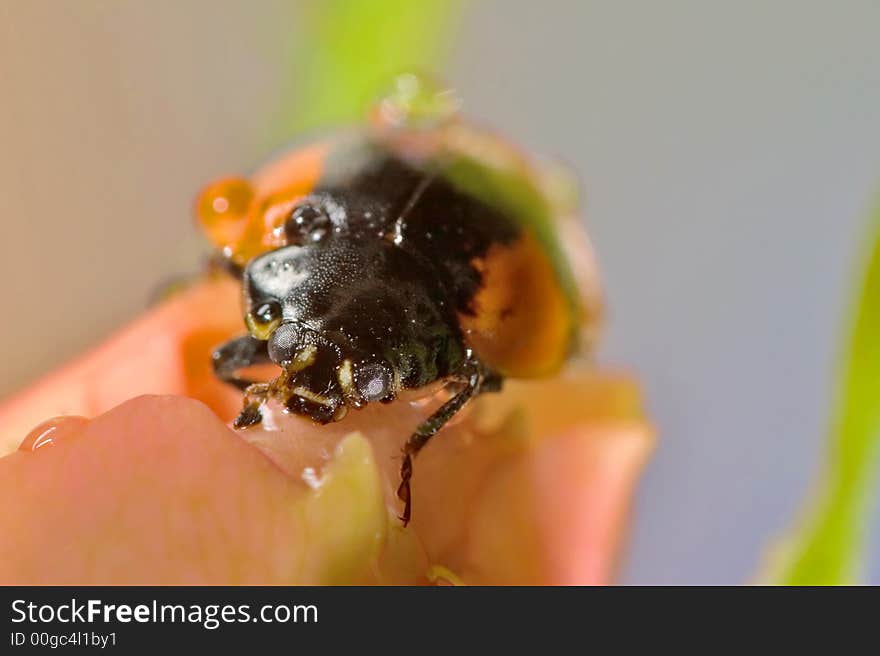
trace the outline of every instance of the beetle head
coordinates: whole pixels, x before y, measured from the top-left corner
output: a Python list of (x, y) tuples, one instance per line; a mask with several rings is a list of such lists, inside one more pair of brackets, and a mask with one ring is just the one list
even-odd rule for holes
[(266, 342), (270, 359), (284, 370), (276, 386), (288, 409), (321, 422), (337, 420), (344, 416), (347, 406), (358, 407), (372, 401), (390, 401), (395, 395), (395, 376), (393, 367), (378, 355), (361, 353), (353, 346), (351, 333), (342, 327), (328, 328), (328, 316), (347, 317), (352, 285), (364, 272), (357, 259), (349, 255), (354, 250), (342, 244), (330, 245), (324, 243), (283, 247), (252, 260), (244, 272), (245, 320), (251, 335)]

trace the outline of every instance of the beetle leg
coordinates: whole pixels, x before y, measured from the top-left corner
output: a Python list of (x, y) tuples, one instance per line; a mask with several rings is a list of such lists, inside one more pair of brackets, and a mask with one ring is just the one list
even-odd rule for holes
[(238, 429), (246, 428), (260, 423), (262, 420), (262, 413), (261, 408), (269, 396), (270, 388), (270, 383), (254, 383), (247, 388), (243, 402), (243, 407), (241, 412), (234, 422), (234, 427)]
[(405, 526), (409, 523), (411, 515), (411, 480), (413, 472), (413, 459), (426, 444), (453, 416), (457, 414), (470, 399), (483, 392), (499, 391), (501, 387), (502, 377), (475, 360), (468, 360), (461, 374), (461, 379), (465, 386), (460, 391), (417, 427), (403, 448), (403, 458), (400, 471), (401, 481), (397, 491), (398, 498), (404, 502), (404, 510), (400, 518)]
[(220, 252), (216, 252), (208, 258), (200, 272), (175, 276), (164, 281), (155, 288), (149, 298), (150, 307), (170, 298), (178, 292), (186, 289), (203, 279), (206, 273), (216, 275), (223, 274), (241, 280), (245, 269), (229, 257)]
[(208, 265), (211, 270), (218, 271), (225, 273), (236, 279), (241, 280), (244, 272), (244, 268), (230, 257), (220, 252), (215, 252), (208, 261)]
[(254, 365), (271, 363), (268, 353), (267, 342), (259, 340), (250, 335), (245, 335), (234, 339), (217, 348), (212, 355), (212, 361), (215, 375), (222, 381), (244, 391), (256, 382), (239, 376), (237, 372), (241, 369)]
[(215, 373), (220, 380), (245, 392), (243, 408), (233, 425), (237, 428), (243, 428), (257, 424), (262, 420), (261, 406), (269, 396), (270, 384), (258, 382), (238, 376), (239, 370), (252, 365), (270, 363), (267, 347), (267, 342), (258, 340), (250, 335), (245, 335), (229, 341), (214, 352), (212, 358)]

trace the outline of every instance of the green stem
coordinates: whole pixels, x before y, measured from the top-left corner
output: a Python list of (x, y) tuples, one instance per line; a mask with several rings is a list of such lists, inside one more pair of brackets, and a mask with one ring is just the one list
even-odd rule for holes
[(855, 582), (859, 576), (867, 530), (870, 495), (876, 473), (875, 459), (880, 432), (880, 202), (872, 220), (873, 239), (866, 274), (855, 309), (850, 338), (839, 385), (837, 406), (830, 433), (830, 452), (827, 458), (822, 494), (800, 533), (794, 537), (790, 557), (779, 578), (780, 582), (793, 585), (844, 584)]
[(291, 38), (287, 57), (290, 74), (282, 103), (283, 111), (273, 139), (285, 140), (306, 130), (354, 122), (363, 118), (364, 109), (400, 72), (433, 72), (453, 43), (450, 34), (457, 21), (460, 0), (323, 0), (307, 4), (298, 11), (293, 23), (297, 28)]

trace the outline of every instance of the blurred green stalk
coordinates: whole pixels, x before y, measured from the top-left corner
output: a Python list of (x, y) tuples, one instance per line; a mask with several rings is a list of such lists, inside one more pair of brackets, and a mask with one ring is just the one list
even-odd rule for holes
[(296, 28), (288, 53), (288, 83), (282, 103), (284, 112), (274, 138), (287, 139), (304, 131), (357, 121), (363, 117), (365, 109), (391, 82), (395, 75), (405, 72), (435, 72), (442, 58), (452, 47), (451, 33), (459, 12), (460, 0), (313, 0), (296, 7), (296, 16), (291, 19)]
[(870, 498), (876, 471), (877, 444), (880, 439), (880, 201), (872, 219), (872, 240), (867, 269), (851, 324), (851, 333), (841, 373), (830, 434), (830, 448), (825, 465), (824, 486), (801, 530), (792, 537), (787, 561), (778, 578), (779, 583), (794, 585), (829, 585), (855, 583), (860, 575), (863, 552), (869, 526)]

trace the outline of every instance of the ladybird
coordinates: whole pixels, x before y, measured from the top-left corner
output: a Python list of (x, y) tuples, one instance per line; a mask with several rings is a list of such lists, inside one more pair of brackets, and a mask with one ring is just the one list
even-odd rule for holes
[[(438, 431), (476, 395), (500, 390), (505, 377), (543, 377), (556, 373), (574, 353), (588, 351), (602, 311), (595, 290), (580, 289), (559, 228), (566, 211), (541, 167), (507, 141), (460, 118), (453, 96), (414, 77), (403, 76), (392, 93), (377, 104), (364, 126), (345, 130), (289, 152), (248, 179), (228, 177), (205, 188), (197, 202), (197, 218), (224, 263), (242, 281), (245, 334), (218, 348), (212, 356), (216, 376), (244, 392), (243, 410), (233, 424), (240, 430), (260, 423), (263, 403), (274, 398), (287, 410), (323, 424), (341, 419), (349, 409), (393, 401), (401, 392), (445, 381), (452, 393), (448, 400), (416, 428), (403, 448), (398, 496), (403, 503), (402, 522), (410, 522), (413, 458)], [(248, 366), (273, 363), (280, 367), (280, 375), (266, 383), (241, 376)]]

